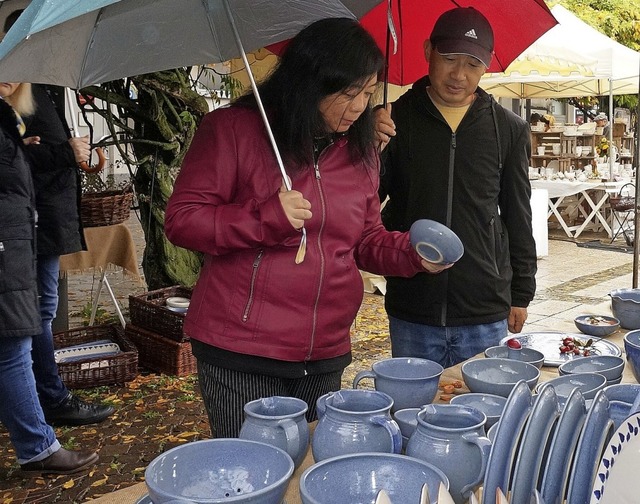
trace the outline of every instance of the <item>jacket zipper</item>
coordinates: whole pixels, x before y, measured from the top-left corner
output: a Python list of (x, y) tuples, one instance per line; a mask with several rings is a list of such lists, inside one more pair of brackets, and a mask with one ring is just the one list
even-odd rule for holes
[(258, 271), (259, 266), (261, 261), (264, 254), (264, 249), (260, 249), (253, 262), (252, 269), (249, 292), (249, 297), (245, 306), (242, 316), (242, 321), (245, 322), (248, 320), (253, 303), (254, 299), (255, 287)]
[[(455, 157), (455, 153), (457, 145), (456, 137), (456, 133), (452, 132), (450, 151), (450, 157), (448, 173), (447, 196), (447, 208), (445, 220), (445, 225), (451, 228), (452, 212), (453, 184), (454, 177)], [(448, 281), (448, 272), (444, 271), (444, 283), (440, 323), (442, 327), (446, 326), (447, 317)]]
[(317, 321), (317, 316), (320, 293), (321, 293), (325, 267), (325, 259), (322, 247), (322, 235), (326, 218), (326, 204), (321, 182), (321, 176), (319, 168), (319, 161), (321, 156), (325, 151), (334, 142), (332, 142), (321, 151), (318, 154), (317, 147), (314, 147), (314, 171), (320, 198), (321, 206), (321, 222), (317, 240), (320, 262), (320, 277), (313, 310), (313, 321), (310, 345), (308, 354), (304, 360), (309, 360), (314, 347)]
[(497, 261), (497, 248), (496, 243), (497, 239), (497, 235), (495, 227), (496, 216), (494, 215), (489, 222), (491, 229), (492, 242), (493, 250), (492, 258), (494, 267), (497, 274), (499, 277), (500, 273)]

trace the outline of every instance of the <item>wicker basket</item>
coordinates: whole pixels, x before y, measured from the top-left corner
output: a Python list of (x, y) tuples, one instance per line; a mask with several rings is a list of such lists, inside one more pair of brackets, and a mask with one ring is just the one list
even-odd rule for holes
[(123, 328), (118, 324), (105, 324), (80, 328), (53, 334), (54, 348), (59, 349), (100, 340), (108, 339), (118, 344), (122, 352), (112, 356), (99, 356), (79, 361), (58, 364), (59, 375), (68, 388), (87, 388), (105, 385), (117, 384), (121, 385), (134, 379), (138, 374), (138, 353), (135, 346), (126, 338)]
[(121, 190), (117, 190), (83, 194), (81, 198), (81, 219), (84, 227), (94, 227), (114, 225), (123, 222), (129, 218), (131, 205), (133, 200), (133, 192), (131, 186)]
[(139, 365), (150, 370), (170, 375), (185, 376), (193, 374), (197, 372), (196, 360), (192, 353), (190, 341), (178, 342), (151, 331), (127, 323), (125, 333), (138, 349)]
[(635, 198), (631, 196), (610, 196), (609, 201), (610, 207), (615, 211), (619, 211), (619, 212), (632, 210), (635, 206)]
[(176, 296), (180, 297), (191, 298), (192, 289), (181, 286), (173, 286), (152, 291), (136, 296), (129, 296), (129, 306), (131, 323), (136, 326), (156, 333), (179, 342), (185, 341), (188, 339), (183, 332), (183, 325), (185, 317), (184, 313), (175, 312), (168, 309), (165, 304), (167, 298)]

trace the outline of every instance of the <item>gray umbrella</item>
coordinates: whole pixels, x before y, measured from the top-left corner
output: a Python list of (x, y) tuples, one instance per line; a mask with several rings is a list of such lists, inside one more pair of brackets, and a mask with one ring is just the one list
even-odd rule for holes
[[(0, 80), (7, 82), (27, 82), (60, 85), (76, 89), (129, 76), (194, 65), (221, 62), (242, 56), (287, 189), (292, 190), (244, 51), (257, 49), (292, 37), (311, 22), (324, 18), (337, 17), (359, 18), (382, 0), (65, 0), (32, 0), (0, 43)], [(306, 231), (303, 227), (301, 243), (295, 263), (303, 262), (306, 248)]]

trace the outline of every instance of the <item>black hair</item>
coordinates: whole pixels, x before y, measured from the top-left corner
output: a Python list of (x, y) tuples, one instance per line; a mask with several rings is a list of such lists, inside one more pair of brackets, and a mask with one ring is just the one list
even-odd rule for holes
[(543, 116), (540, 114), (535, 112), (531, 114), (530, 119), (530, 123), (533, 124), (537, 123), (538, 122), (543, 121)]
[[(299, 169), (313, 160), (313, 138), (327, 135), (325, 123), (319, 110), (319, 102), (329, 95), (365, 85), (368, 79), (381, 71), (384, 63), (383, 55), (372, 37), (357, 21), (346, 18), (331, 18), (317, 21), (306, 27), (292, 39), (274, 70), (259, 87), (260, 95), (270, 120), (273, 133), (283, 158), (290, 163), (293, 170)], [(374, 143), (374, 121), (370, 105), (348, 130), (349, 144), (352, 155), (363, 157), (371, 154)], [(236, 103), (255, 106), (255, 99), (251, 93), (240, 98)]]

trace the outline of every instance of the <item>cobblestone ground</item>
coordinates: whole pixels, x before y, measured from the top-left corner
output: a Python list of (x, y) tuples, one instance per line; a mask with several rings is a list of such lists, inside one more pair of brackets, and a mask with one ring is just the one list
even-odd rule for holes
[[(88, 400), (100, 400), (113, 404), (117, 411), (111, 418), (96, 426), (56, 429), (57, 435), (66, 448), (99, 449), (100, 461), (90, 473), (77, 476), (39, 477), (26, 477), (19, 470), (6, 432), (0, 426), (0, 504), (55, 503), (82, 503), (109, 492), (132, 485), (143, 480), (145, 467), (160, 453), (180, 443), (210, 437), (208, 425), (194, 376), (179, 378), (142, 371), (139, 377), (123, 386), (113, 386), (77, 391)], [(608, 291), (621, 287), (631, 287), (632, 254), (620, 252), (621, 247), (598, 250), (575, 247), (575, 243), (563, 240), (550, 240), (549, 256), (539, 259), (538, 288), (536, 298), (530, 307), (527, 331), (550, 330), (576, 331), (572, 320), (579, 313), (609, 313)], [(366, 294), (352, 332), (354, 361), (344, 373), (343, 386), (350, 387), (356, 372), (370, 367), (373, 361), (389, 356), (388, 328), (381, 295)], [(90, 301), (100, 278), (98, 273), (89, 273), (68, 276), (70, 327), (77, 327), (88, 320)], [(128, 295), (145, 292), (145, 285), (115, 270), (107, 277), (128, 319)], [(138, 259), (142, 258), (144, 238), (136, 217), (132, 216), (128, 223), (138, 250)], [(115, 320), (115, 311), (107, 294), (103, 293), (100, 303), (100, 318)], [(594, 237), (585, 236), (584, 242)]]

